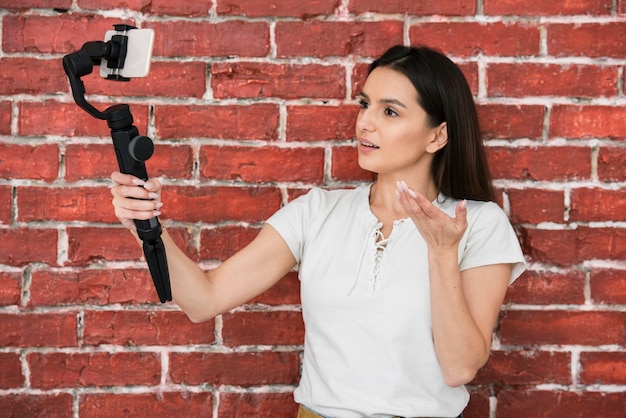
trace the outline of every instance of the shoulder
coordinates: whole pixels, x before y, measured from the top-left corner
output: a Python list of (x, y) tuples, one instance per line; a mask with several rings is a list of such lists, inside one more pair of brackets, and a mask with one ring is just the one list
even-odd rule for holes
[(357, 205), (363, 200), (364, 196), (368, 196), (369, 186), (362, 186), (352, 189), (325, 189), (318, 187), (314, 187), (305, 194), (295, 199), (287, 205), (296, 204), (304, 204), (312, 209), (317, 209), (332, 208), (339, 205), (343, 206), (344, 205), (348, 206)]

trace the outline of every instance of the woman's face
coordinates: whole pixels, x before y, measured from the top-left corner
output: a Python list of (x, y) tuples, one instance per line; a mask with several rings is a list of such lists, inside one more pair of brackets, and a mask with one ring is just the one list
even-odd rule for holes
[(430, 169), (431, 155), (443, 146), (447, 137), (440, 139), (441, 133), (445, 134), (445, 123), (436, 127), (429, 126), (427, 115), (418, 102), (418, 92), (407, 77), (398, 71), (384, 67), (378, 67), (370, 73), (359, 97), (361, 106), (356, 125), (356, 135), (358, 142), (358, 161), (361, 168), (380, 174), (389, 174), (408, 175), (415, 172), (415, 168)]

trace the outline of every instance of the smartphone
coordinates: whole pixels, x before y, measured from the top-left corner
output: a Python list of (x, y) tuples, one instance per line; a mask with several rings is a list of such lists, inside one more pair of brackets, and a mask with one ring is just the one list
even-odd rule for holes
[(107, 59), (102, 59), (100, 67), (100, 76), (106, 78), (110, 76), (118, 76), (128, 78), (144, 77), (148, 75), (150, 69), (150, 65), (154, 41), (154, 30), (150, 29), (130, 29), (123, 32), (112, 30), (106, 32), (104, 41), (108, 42), (116, 35), (123, 35), (127, 36), (127, 52), (123, 68), (108, 68)]

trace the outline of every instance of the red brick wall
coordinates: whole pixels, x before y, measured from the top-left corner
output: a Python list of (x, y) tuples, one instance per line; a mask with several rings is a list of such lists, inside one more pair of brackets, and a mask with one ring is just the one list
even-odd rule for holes
[(495, 336), (491, 359), (469, 387), (473, 394), (467, 417), (624, 417), (626, 386), (626, 85), (626, 0), (545, 1), (541, 0), (361, 0), (277, 1), (211, 0), (0, 0), (1, 36), (0, 75), (0, 416), (124, 416), (294, 417), (291, 392), (298, 379), (303, 331), (299, 309), (298, 282), (294, 273), (245, 307), (203, 324), (193, 324), (171, 304), (160, 305), (134, 239), (116, 223), (111, 206), (108, 176), (117, 167), (106, 123), (92, 118), (73, 103), (60, 58), (91, 40), (100, 40), (113, 23), (126, 22), (157, 31), (151, 75), (125, 84), (103, 81), (95, 73), (83, 78), (92, 103), (102, 109), (115, 102), (129, 102), (139, 130), (155, 139), (156, 153), (147, 163), (150, 175), (161, 176), (166, 186), (163, 219), (180, 245), (208, 270), (251, 240), (261, 224), (280, 204), (314, 185), (347, 186), (369, 177), (356, 166), (352, 140), (356, 106), (354, 96), (362, 83), (366, 63), (395, 43), (426, 43), (444, 50), (462, 67), (475, 94), (495, 182), (502, 203), (519, 232), (530, 268), (510, 289)]

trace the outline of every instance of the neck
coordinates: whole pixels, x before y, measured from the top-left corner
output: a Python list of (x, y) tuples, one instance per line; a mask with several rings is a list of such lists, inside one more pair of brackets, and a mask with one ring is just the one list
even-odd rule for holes
[(435, 200), (438, 195), (438, 191), (433, 179), (427, 176), (423, 178), (401, 178), (394, 176), (389, 176), (379, 175), (372, 187), (370, 193), (370, 205), (373, 210), (381, 211), (396, 215), (393, 217), (407, 217), (406, 213), (398, 201), (396, 196), (397, 182), (404, 181), (412, 190), (423, 195), (431, 201)]

